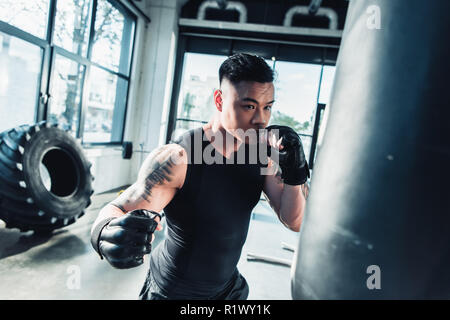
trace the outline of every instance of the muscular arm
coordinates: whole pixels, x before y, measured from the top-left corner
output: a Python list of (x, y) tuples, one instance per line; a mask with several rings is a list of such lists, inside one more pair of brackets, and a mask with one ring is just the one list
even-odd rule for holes
[(279, 219), (285, 226), (293, 231), (299, 232), (301, 224), (303, 219), (303, 215), (309, 191), (307, 184), (293, 186), (291, 185), (284, 184), (281, 178), (281, 173), (279, 168), (274, 163), (274, 174), (266, 176), (263, 190), (265, 198), (266, 198), (270, 205), (277, 215)]
[(187, 156), (185, 151), (181, 146), (174, 144), (168, 144), (154, 150), (147, 158), (144, 162), (138, 174), (137, 181), (127, 189), (114, 200), (105, 206), (100, 212), (93, 226), (100, 221), (108, 217), (119, 217), (128, 212), (138, 209), (144, 209), (159, 212), (170, 202), (179, 188), (183, 185), (186, 174), (187, 166)]

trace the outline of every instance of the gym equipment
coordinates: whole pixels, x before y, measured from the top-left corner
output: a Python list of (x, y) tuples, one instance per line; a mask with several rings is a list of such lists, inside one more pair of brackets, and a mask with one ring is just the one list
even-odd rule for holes
[(247, 261), (258, 261), (267, 262), (273, 264), (277, 264), (286, 266), (291, 267), (292, 262), (291, 260), (275, 257), (268, 256), (264, 255), (257, 255), (252, 253), (248, 253), (247, 256)]
[(151, 151), (148, 151), (143, 149), (144, 145), (143, 143), (139, 144), (140, 148), (140, 150), (133, 150), (133, 143), (130, 141), (124, 141), (122, 144), (122, 148), (115, 148), (115, 150), (121, 150), (122, 152), (122, 159), (131, 159), (133, 152), (141, 153), (141, 164), (143, 160), (143, 155), (151, 153)]
[(312, 15), (316, 14), (320, 8), (322, 1), (323, 0), (311, 0), (308, 8), (309, 14)]
[(284, 242), (280, 243), (282, 244), (282, 248), (288, 251), (295, 252), (295, 247), (290, 244)]
[(22, 231), (48, 232), (71, 224), (84, 215), (84, 211), (91, 203), (90, 197), (94, 193), (91, 183), (93, 178), (90, 172), (90, 164), (85, 157), (82, 149), (78, 142), (67, 132), (59, 128), (56, 123), (41, 122), (34, 125), (23, 125), (3, 132), (0, 136), (0, 217), (6, 224), (6, 228), (17, 228)]
[[(292, 295), (294, 299), (450, 299), (450, 200), (450, 136), (449, 132), (450, 100), (448, 85), (450, 43), (445, 40), (450, 31), (450, 21), (447, 16), (450, 9), (450, 1), (440, 0), (425, 3), (420, 0), (398, 1), (386, 0), (350, 1), (331, 97), (329, 117), (323, 143), (319, 151), (292, 272)], [(373, 280), (378, 282), (378, 286), (371, 285)]]
[[(264, 262), (272, 264), (276, 264), (291, 267), (292, 263), (292, 259), (285, 259), (277, 257), (270, 256), (264, 255), (260, 255), (251, 253), (247, 253), (247, 261), (251, 261)], [(296, 251), (295, 250), (295, 248), (291, 245), (281, 241), (282, 249), (292, 252)]]
[(122, 145), (122, 158), (125, 159), (130, 159), (132, 156), (133, 149), (133, 145), (132, 142), (128, 141), (124, 141)]

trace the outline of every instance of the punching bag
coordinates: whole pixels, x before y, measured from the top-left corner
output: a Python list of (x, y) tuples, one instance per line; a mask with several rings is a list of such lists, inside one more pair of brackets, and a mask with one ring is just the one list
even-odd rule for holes
[(328, 123), (311, 182), (311, 190), (307, 205), (291, 272), (291, 291), (293, 299), (450, 299), (450, 53), (448, 40), (450, 32), (450, 0), (375, 0), (369, 1), (355, 0), (350, 2), (330, 102)]

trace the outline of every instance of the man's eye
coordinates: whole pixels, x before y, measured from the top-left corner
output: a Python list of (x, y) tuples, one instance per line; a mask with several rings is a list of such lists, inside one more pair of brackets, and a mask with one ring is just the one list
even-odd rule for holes
[(266, 106), (265, 109), (267, 110), (271, 110), (272, 108), (272, 106)]
[(252, 105), (245, 105), (244, 108), (249, 109), (253, 109), (256, 108)]

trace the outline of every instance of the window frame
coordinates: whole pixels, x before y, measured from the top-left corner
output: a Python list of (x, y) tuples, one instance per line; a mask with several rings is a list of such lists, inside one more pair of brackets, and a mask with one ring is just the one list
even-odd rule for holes
[(50, 52), (50, 46), (47, 41), (4, 22), (0, 20), (0, 32), (4, 33), (23, 41), (27, 42), (40, 48), (43, 52), (41, 59), (40, 72), (40, 79), (38, 82), (37, 94), (36, 97), (34, 111), (35, 109), (34, 117), (34, 121), (37, 123), (42, 116), (42, 104), (43, 92), (47, 91), (48, 82), (47, 75), (48, 75)]
[[(319, 127), (321, 112), (325, 109), (325, 105), (319, 103), (320, 93), (322, 86), (324, 67), (329, 66), (336, 66), (337, 50), (331, 50), (326, 47), (306, 47), (302, 44), (286, 43), (267, 42), (263, 39), (251, 39), (250, 43), (248, 47), (238, 39), (229, 38), (221, 36), (207, 35), (202, 35), (191, 33), (184, 34), (183, 31), (180, 35), (175, 67), (171, 102), (167, 129), (166, 134), (166, 143), (170, 143), (172, 136), (176, 129), (177, 125), (177, 121), (201, 123), (205, 123), (204, 120), (196, 119), (178, 118), (178, 113), (179, 93), (182, 85), (182, 81), (185, 59), (185, 53), (195, 53), (215, 55), (225, 55), (229, 56), (239, 51), (250, 51), (254, 48), (258, 48), (258, 54), (264, 58), (269, 59), (273, 56), (277, 57), (272, 66), (276, 71), (276, 62), (281, 61), (313, 64), (321, 66), (320, 75), (318, 86), (315, 113), (313, 119), (313, 130), (311, 134), (307, 134), (298, 132), (299, 136), (311, 138), (310, 154), (309, 159), (312, 169), (315, 160)], [(285, 45), (284, 51), (280, 49), (282, 45)], [(304, 58), (300, 55), (304, 53)], [(240, 47), (235, 46), (239, 43)]]
[[(5, 22), (0, 21), (0, 31), (4, 33), (37, 46), (43, 50), (42, 58), (40, 68), (40, 80), (37, 88), (38, 92), (36, 99), (34, 121), (37, 122), (48, 119), (50, 111), (48, 101), (44, 101), (44, 97), (51, 98), (50, 93), (50, 83), (56, 57), (58, 55), (84, 66), (85, 70), (81, 87), (81, 106), (79, 112), (79, 119), (77, 131), (75, 135), (85, 148), (104, 146), (109, 146), (122, 145), (125, 133), (129, 99), (130, 85), (132, 74), (136, 42), (136, 33), (138, 21), (138, 16), (117, 0), (106, 0), (113, 6), (123, 14), (125, 21), (131, 24), (132, 37), (127, 33), (126, 41), (122, 40), (122, 48), (129, 43), (129, 58), (128, 67), (125, 73), (112, 70), (95, 62), (91, 61), (92, 55), (93, 41), (95, 34), (95, 23), (98, 0), (91, 0), (89, 12), (90, 17), (89, 22), (89, 34), (86, 57), (76, 54), (54, 44), (53, 39), (54, 27), (56, 16), (57, 2), (62, 0), (49, 0), (49, 9), (46, 34), (46, 38), (40, 38)], [(120, 111), (122, 115), (121, 124), (120, 141), (98, 142), (83, 142), (84, 127), (88, 106), (88, 101), (90, 78), (90, 72), (92, 67), (96, 67), (126, 81), (127, 85), (126, 91), (125, 104)]]

